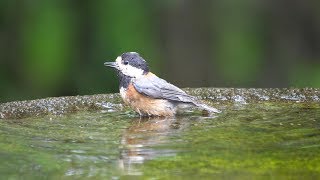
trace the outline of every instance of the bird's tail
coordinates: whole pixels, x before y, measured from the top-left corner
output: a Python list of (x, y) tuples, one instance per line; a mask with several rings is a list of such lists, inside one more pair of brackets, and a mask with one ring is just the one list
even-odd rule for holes
[(213, 107), (211, 107), (205, 104), (200, 102), (197, 102), (193, 104), (197, 105), (196, 106), (207, 111), (211, 113), (221, 113), (221, 111)]

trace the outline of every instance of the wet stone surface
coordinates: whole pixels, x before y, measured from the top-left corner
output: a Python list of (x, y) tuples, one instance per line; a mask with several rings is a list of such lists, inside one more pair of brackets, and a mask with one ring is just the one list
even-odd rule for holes
[(118, 94), (102, 94), (100, 95), (74, 96), (64, 97), (55, 97), (35, 100), (25, 101), (20, 101), (4, 103), (0, 104), (0, 118), (2, 119), (23, 118), (30, 117), (34, 116), (35, 117), (47, 115), (60, 115), (82, 111), (92, 111), (102, 109), (121, 109), (122, 105)]
[[(0, 119), (9, 119), (18, 118), (35, 117), (47, 115), (60, 115), (82, 111), (107, 110), (121, 110), (123, 106), (119, 94), (100, 94), (96, 95), (79, 96), (61, 97), (54, 97), (50, 98), (26, 101), (20, 101), (4, 103), (0, 104)], [(320, 89), (313, 88), (295, 89), (258, 89), (250, 88), (252, 89), (232, 88), (185, 88), (186, 92), (199, 98), (211, 104), (216, 106), (220, 104), (235, 103), (247, 103), (265, 101), (292, 102), (320, 102)]]
[(0, 105), (0, 175), (1, 179), (320, 179), (320, 116), (319, 89), (235, 89), (203, 88), (201, 89), (186, 89), (187, 92), (198, 97), (208, 104), (217, 108), (223, 112), (212, 116), (206, 116), (198, 111), (188, 111), (176, 117), (164, 118), (157, 117), (141, 118), (127, 106), (123, 106), (122, 101), (118, 94), (49, 98), (37, 100), (4, 103)]

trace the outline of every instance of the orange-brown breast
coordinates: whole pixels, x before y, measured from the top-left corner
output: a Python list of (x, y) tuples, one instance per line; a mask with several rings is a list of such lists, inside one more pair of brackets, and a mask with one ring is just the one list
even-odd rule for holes
[(133, 109), (141, 115), (147, 115), (152, 116), (150, 115), (157, 116), (174, 116), (175, 112), (175, 110), (172, 104), (166, 100), (162, 99), (154, 99), (139, 93), (134, 87), (131, 83), (127, 88), (126, 95), (126, 96), (124, 100), (126, 104), (130, 105)]

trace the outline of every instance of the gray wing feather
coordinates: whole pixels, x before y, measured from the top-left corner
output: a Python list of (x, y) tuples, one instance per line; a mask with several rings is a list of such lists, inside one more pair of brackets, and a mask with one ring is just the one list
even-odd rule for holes
[(194, 97), (187, 94), (182, 90), (179, 88), (156, 76), (151, 76), (153, 77), (134, 79), (133, 84), (135, 88), (138, 92), (146, 95), (153, 98), (161, 99), (165, 99), (175, 101), (185, 102), (190, 103), (194, 103), (195, 98)]

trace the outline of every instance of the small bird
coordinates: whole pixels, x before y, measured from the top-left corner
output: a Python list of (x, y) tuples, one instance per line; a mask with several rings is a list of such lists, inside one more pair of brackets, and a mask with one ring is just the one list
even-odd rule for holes
[(193, 96), (187, 94), (179, 88), (158, 77), (150, 71), (147, 63), (137, 52), (126, 52), (116, 58), (115, 62), (105, 62), (104, 65), (116, 69), (120, 82), (119, 87), (121, 96), (125, 103), (134, 109), (141, 116), (174, 116), (178, 109), (193, 106), (211, 113), (219, 113), (220, 111), (199, 101)]

